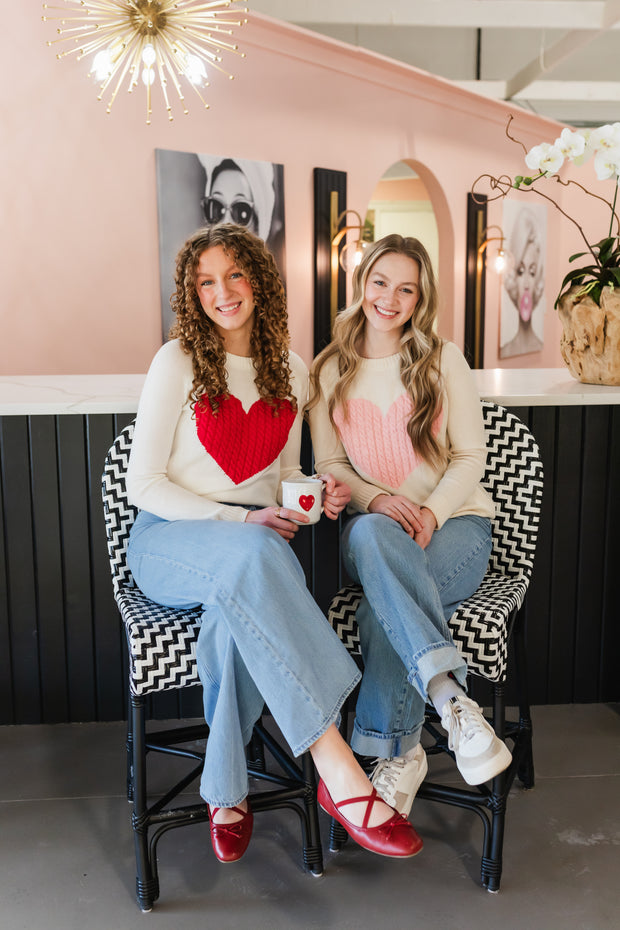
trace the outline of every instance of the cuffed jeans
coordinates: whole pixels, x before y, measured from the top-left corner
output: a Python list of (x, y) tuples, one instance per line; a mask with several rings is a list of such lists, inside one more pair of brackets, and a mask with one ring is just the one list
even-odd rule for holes
[(202, 796), (211, 806), (234, 807), (246, 797), (248, 788), (245, 748), (266, 702), (295, 757), (306, 751), (339, 717), (340, 708), (361, 677), (358, 670), (307, 589), (303, 570), (290, 547), (274, 530), (259, 525), (212, 520), (167, 521), (141, 511), (132, 528), (128, 550), (128, 564), (140, 589), (147, 597), (164, 606), (186, 608), (202, 605), (204, 609), (196, 653), (198, 671), (203, 687), (205, 717), (210, 729), (200, 790)]
[(485, 573), (491, 550), (491, 525), (488, 519), (472, 515), (450, 518), (432, 537), (425, 550), (408, 536), (397, 522), (383, 514), (365, 514), (352, 518), (343, 530), (342, 545), (345, 566), (352, 579), (363, 586), (364, 593), (356, 615), (359, 627), (364, 669), (356, 710), (352, 746), (359, 754), (384, 758), (403, 755), (420, 741), (429, 680), (441, 672), (452, 672), (461, 685), (465, 684), (467, 666), (455, 647), (447, 622), (457, 606), (477, 589)]

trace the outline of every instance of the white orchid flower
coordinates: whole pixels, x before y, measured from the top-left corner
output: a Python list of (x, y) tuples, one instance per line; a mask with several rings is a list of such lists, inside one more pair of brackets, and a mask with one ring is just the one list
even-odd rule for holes
[(594, 167), (599, 180), (606, 180), (613, 177), (620, 177), (620, 144), (615, 147), (607, 147), (599, 149), (596, 154), (594, 160)]
[(564, 161), (564, 156), (561, 150), (556, 146), (549, 143), (543, 143), (533, 147), (527, 154), (525, 158), (525, 162), (530, 169), (539, 171), (548, 175), (553, 175), (561, 168)]
[(586, 147), (586, 141), (584, 135), (566, 128), (562, 132), (559, 138), (555, 140), (554, 146), (559, 149), (564, 157), (568, 159), (573, 160), (583, 155)]
[(610, 149), (615, 148), (620, 145), (620, 123), (608, 124), (592, 130), (589, 141), (590, 147), (597, 151), (604, 149)]

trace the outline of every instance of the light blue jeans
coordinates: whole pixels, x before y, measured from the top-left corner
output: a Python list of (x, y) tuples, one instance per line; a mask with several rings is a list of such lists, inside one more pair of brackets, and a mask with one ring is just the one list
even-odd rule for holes
[(465, 684), (467, 666), (455, 647), (447, 622), (456, 607), (477, 589), (485, 573), (491, 550), (491, 525), (488, 519), (471, 515), (450, 518), (440, 529), (435, 531), (427, 548), (423, 549), (407, 535), (397, 522), (383, 514), (365, 514), (352, 518), (343, 530), (342, 545), (345, 566), (352, 579), (363, 585), (364, 595), (357, 612), (364, 666), (363, 676), (357, 703), (352, 746), (358, 754), (383, 758), (403, 755), (420, 741), (429, 680), (441, 672), (451, 672), (461, 685)]
[(205, 717), (210, 729), (200, 790), (203, 798), (212, 806), (231, 807), (241, 803), (248, 791), (245, 749), (265, 702), (296, 757), (310, 747), (339, 717), (340, 708), (361, 677), (358, 670), (307, 589), (304, 573), (290, 546), (273, 530), (260, 525), (212, 520), (167, 521), (141, 511), (132, 528), (128, 550), (128, 564), (141, 591), (163, 606), (186, 608), (202, 605), (204, 610), (197, 646), (197, 667), (203, 688)]

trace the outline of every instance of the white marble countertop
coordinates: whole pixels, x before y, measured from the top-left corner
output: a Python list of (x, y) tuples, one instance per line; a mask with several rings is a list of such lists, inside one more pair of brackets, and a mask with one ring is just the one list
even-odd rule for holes
[(603, 405), (608, 404), (620, 404), (620, 386), (595, 385), (582, 383), (574, 379), (566, 368), (542, 369), (487, 369), (473, 371), (481, 398), (494, 401), (505, 406)]
[[(112, 374), (106, 375), (0, 376), (0, 415), (116, 413), (135, 413), (145, 374)], [(507, 406), (584, 405), (620, 404), (620, 387), (583, 384), (573, 379), (565, 368), (552, 369), (489, 369), (473, 371), (481, 398), (495, 401)]]
[(0, 415), (61, 414), (113, 413), (135, 413), (145, 378), (145, 374), (111, 374), (107, 375), (66, 375), (0, 376)]

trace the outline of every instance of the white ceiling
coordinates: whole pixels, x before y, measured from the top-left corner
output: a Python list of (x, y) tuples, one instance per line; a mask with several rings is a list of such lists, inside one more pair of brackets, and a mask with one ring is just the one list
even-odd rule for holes
[(247, 0), (251, 9), (357, 46), (363, 47), (444, 77), (464, 87), (500, 99), (506, 99), (535, 112), (577, 126), (620, 121), (620, 0)]

